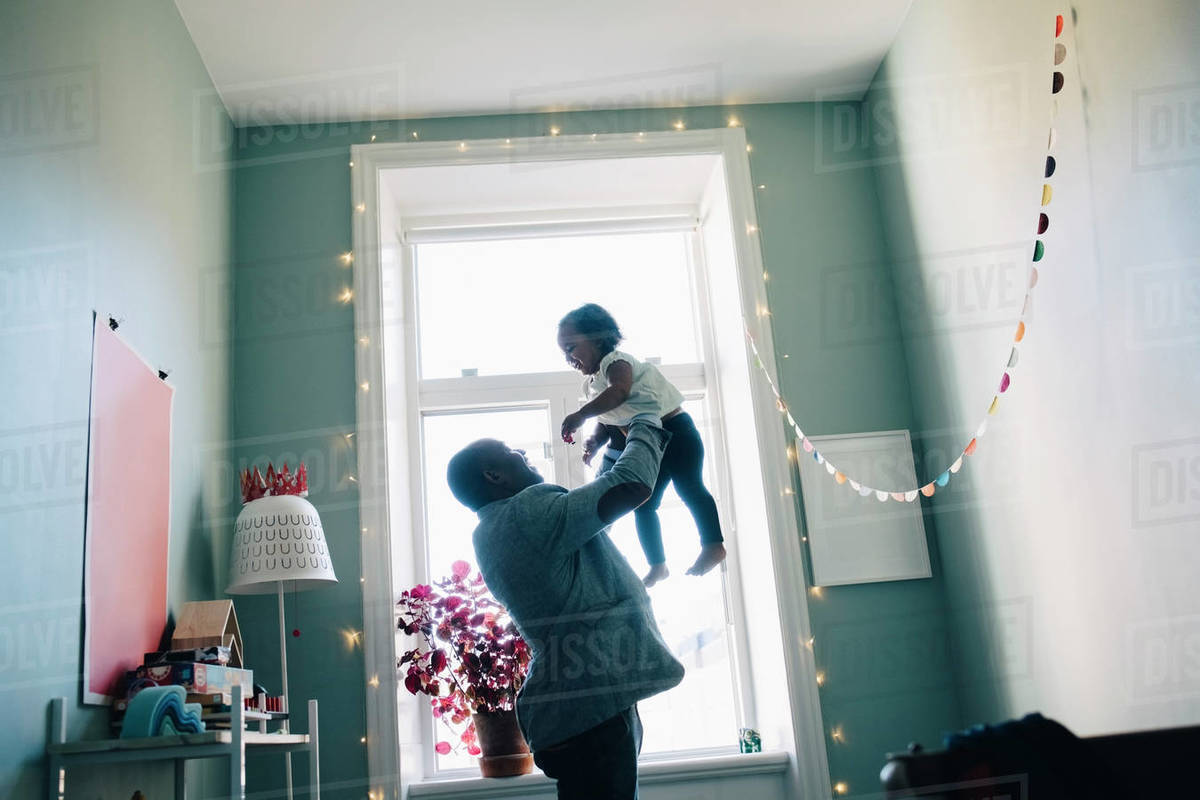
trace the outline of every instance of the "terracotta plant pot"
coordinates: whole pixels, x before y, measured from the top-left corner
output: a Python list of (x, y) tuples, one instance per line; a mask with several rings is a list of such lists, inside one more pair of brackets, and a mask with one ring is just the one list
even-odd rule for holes
[(531, 773), (533, 766), (533, 758), (518, 725), (515, 711), (481, 712), (473, 714), (478, 744), (482, 752), (480, 759), (480, 769), (483, 777), (508, 777)]

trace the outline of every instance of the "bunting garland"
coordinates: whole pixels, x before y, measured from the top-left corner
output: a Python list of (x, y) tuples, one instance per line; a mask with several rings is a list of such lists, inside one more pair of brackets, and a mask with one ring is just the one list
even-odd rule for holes
[[(774, 380), (761, 359), (755, 340), (747, 325), (745, 331), (753, 356), (753, 363), (761, 371), (774, 395), (778, 409), (794, 432), (799, 446), (839, 484), (844, 484), (864, 498), (873, 495), (880, 502), (914, 502), (918, 496), (932, 497), (937, 489), (947, 486), (952, 476), (960, 471), (966, 458), (974, 454), (987, 429), (989, 418), (998, 412), (1001, 397), (1011, 388), (1012, 376), (1019, 359), (1019, 346), (1026, 334), (1026, 319), (1031, 306), (1032, 291), (1037, 284), (1039, 276), (1036, 264), (1043, 261), (1047, 249), (1040, 238), (1035, 240), (1024, 303), (1013, 337), (1011, 351), (994, 395), (986, 412), (972, 437), (954, 461), (929, 482), (921, 486), (898, 489), (874, 488), (846, 474), (826, 459), (805, 434), (791, 413)], [(1036, 230), (1039, 237), (1048, 230), (1050, 221), (1044, 209), (1050, 204), (1053, 193), (1049, 180), (1055, 172), (1057, 163), (1053, 153), (1058, 142), (1053, 120), (1048, 134), (1046, 158), (1039, 213)], [(1065, 80), (1062, 72), (1055, 69), (1051, 79), (1051, 94), (1056, 95), (1062, 90)], [(1066, 59), (1066, 48), (1061, 42), (1055, 42), (1053, 62), (1056, 67)], [(1061, 36), (1063, 25), (1062, 15), (1056, 15), (1055, 40)], [(796, 454), (799, 461), (799, 449)]]

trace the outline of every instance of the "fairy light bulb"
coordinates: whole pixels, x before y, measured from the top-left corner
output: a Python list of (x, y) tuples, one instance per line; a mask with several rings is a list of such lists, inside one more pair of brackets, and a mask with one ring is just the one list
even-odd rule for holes
[(360, 203), (355, 206), (355, 210), (359, 213), (365, 212), (366, 208), (365, 203)]
[(360, 383), (360, 387), (361, 391), (365, 392), (369, 392), (369, 383), (365, 381)]
[(349, 167), (352, 168), (355, 166), (354, 161), (352, 160), (350, 161), (349, 162)]
[(373, 134), (370, 137), (370, 141), (373, 142), (375, 142), (377, 137), (375, 136), (377, 135)]
[(343, 265), (348, 266), (353, 263), (353, 251), (348, 251), (341, 254), (339, 258)]
[(834, 784), (834, 792), (839, 795), (844, 795), (848, 793), (849, 789), (848, 785), (844, 781), (840, 781)]
[(815, 637), (811, 636), (805, 640), (805, 647), (812, 650), (815, 644)]
[(673, 123), (673, 127), (677, 130), (681, 131), (685, 129), (685, 124), (683, 120), (678, 120)]
[(562, 132), (559, 126), (554, 125), (549, 128), (550, 136), (557, 136)]
[(339, 301), (344, 304), (348, 304), (353, 298), (353, 291), (348, 287), (344, 287), (341, 293), (338, 297)]
[(730, 116), (727, 121), (727, 127), (737, 127), (741, 125), (739, 118), (735, 116)]
[(378, 674), (373, 674), (369, 680), (368, 679), (368, 684), (373, 688), (378, 688), (380, 684), (380, 680)]
[(818, 671), (816, 674), (816, 682), (819, 687), (824, 685), (826, 678), (826, 673), (823, 671)]
[(460, 142), (458, 146), (458, 150), (461, 152), (465, 152), (467, 148), (467, 146), (465, 142)]
[(841, 744), (845, 743), (845, 737), (841, 726), (836, 726), (830, 730), (830, 738), (835, 742)]
[(411, 134), (411, 138), (415, 140), (419, 138), (418, 132), (416, 131), (412, 131)]
[(746, 230), (748, 234), (753, 234), (758, 231), (758, 227), (751, 223), (747, 223)]
[(747, 153), (751, 153), (753, 151), (753, 147), (749, 142), (746, 146), (746, 151)]
[(364, 346), (369, 345), (369, 337), (363, 336), (358, 339), (360, 344)]
[(815, 598), (819, 599), (823, 597), (823, 587), (819, 586), (811, 586), (810, 589), (810, 595)]

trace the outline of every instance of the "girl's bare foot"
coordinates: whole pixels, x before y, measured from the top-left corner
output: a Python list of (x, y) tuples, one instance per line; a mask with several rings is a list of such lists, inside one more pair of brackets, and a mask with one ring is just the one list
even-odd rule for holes
[(726, 550), (720, 542), (704, 545), (694, 564), (687, 570), (686, 574), (699, 576), (705, 574), (726, 559)]
[(650, 588), (658, 582), (668, 577), (669, 573), (668, 569), (665, 563), (652, 565), (650, 570), (642, 580), (646, 588)]

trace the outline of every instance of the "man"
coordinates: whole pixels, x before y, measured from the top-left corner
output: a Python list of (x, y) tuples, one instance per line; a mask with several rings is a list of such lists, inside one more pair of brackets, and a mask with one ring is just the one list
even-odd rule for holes
[(486, 438), (461, 449), (450, 461), (447, 478), (458, 501), (477, 512), (481, 521), (472, 536), (477, 562), (489, 589), (507, 609), (532, 650), (531, 668), (517, 702), (518, 719), (539, 767), (558, 782), (559, 800), (634, 800), (637, 796), (637, 761), (643, 734), (635, 703), (679, 684), (685, 670), (667, 648), (656, 625), (645, 587), (605, 533), (609, 524), (650, 497), (668, 434), (651, 418), (638, 418), (631, 424), (626, 448), (613, 466), (593, 482), (571, 491), (545, 482), (520, 451)]

